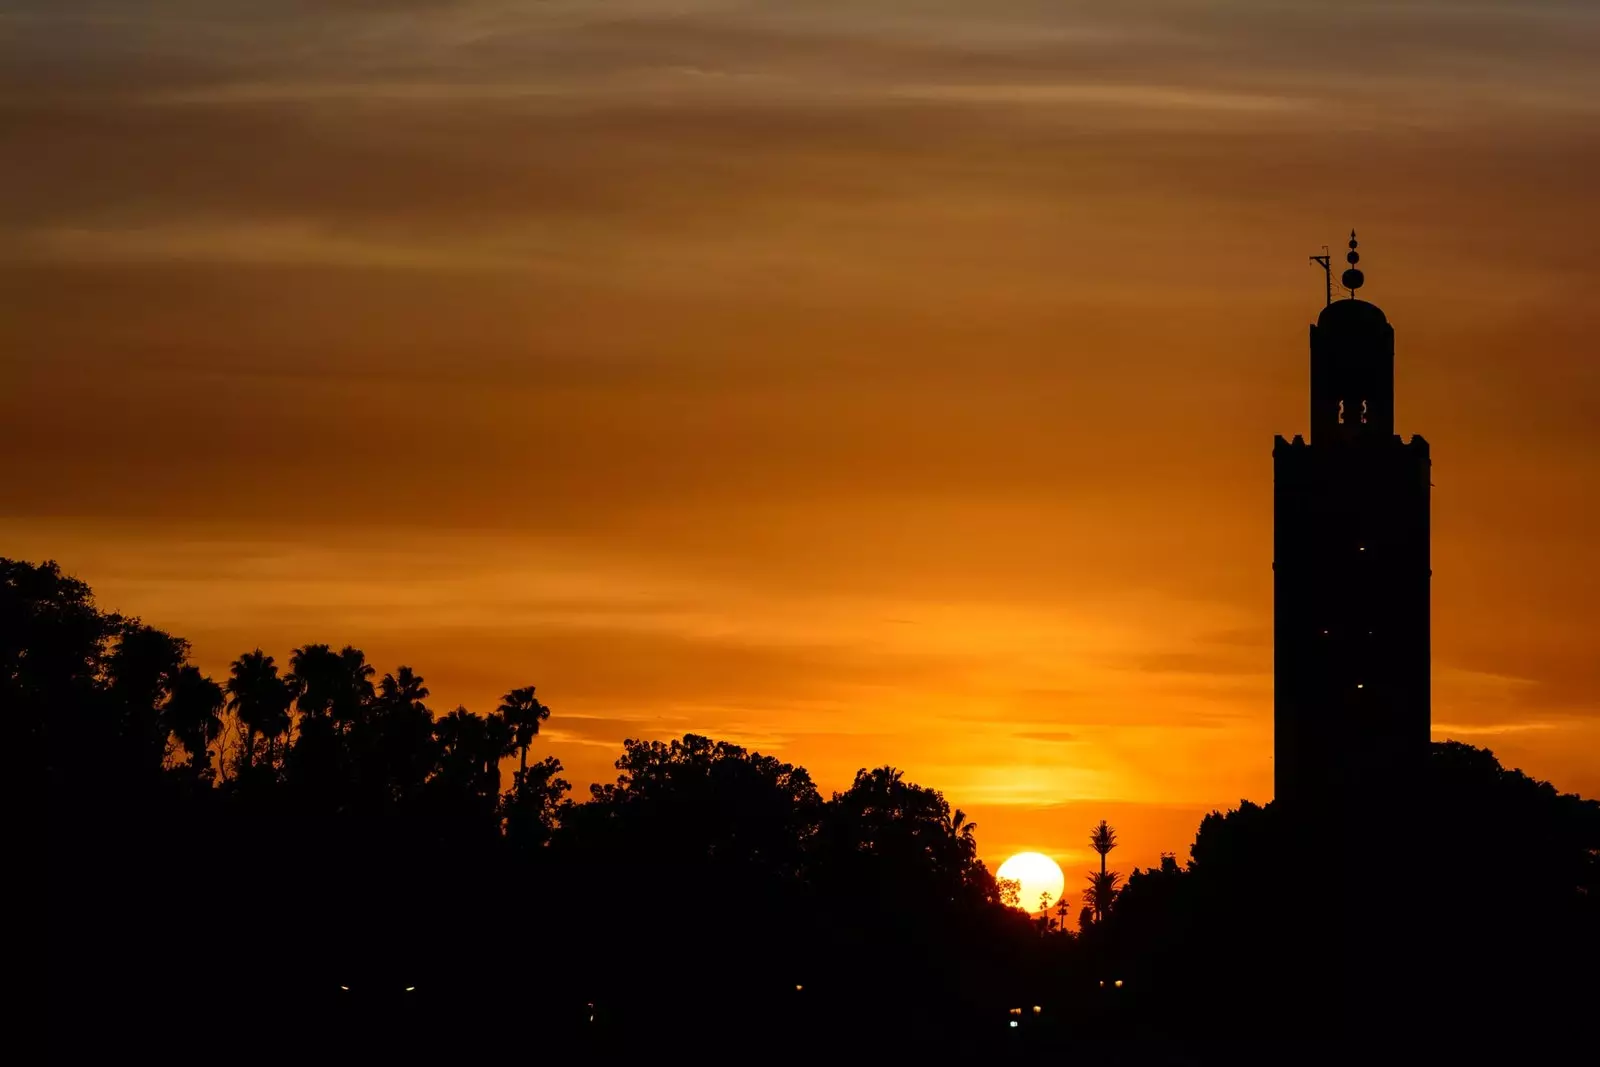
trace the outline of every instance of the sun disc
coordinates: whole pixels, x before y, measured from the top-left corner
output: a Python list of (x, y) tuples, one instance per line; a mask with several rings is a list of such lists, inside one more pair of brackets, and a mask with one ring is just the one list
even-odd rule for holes
[(1024, 852), (1013, 855), (1002, 863), (997, 873), (998, 878), (1016, 880), (1019, 884), (1017, 907), (1031, 913), (1041, 910), (1052, 906), (1060, 899), (1065, 887), (1064, 875), (1058, 864), (1049, 857), (1037, 852)]

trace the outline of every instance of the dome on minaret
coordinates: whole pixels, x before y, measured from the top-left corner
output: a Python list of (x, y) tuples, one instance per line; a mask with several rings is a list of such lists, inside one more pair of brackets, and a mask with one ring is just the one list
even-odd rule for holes
[(1318, 317), (1317, 324), (1319, 328), (1331, 327), (1337, 331), (1387, 325), (1385, 313), (1375, 304), (1356, 298), (1332, 301), (1326, 305)]

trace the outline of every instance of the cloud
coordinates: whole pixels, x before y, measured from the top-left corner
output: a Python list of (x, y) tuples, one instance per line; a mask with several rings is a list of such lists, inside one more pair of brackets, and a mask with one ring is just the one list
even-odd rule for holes
[(1561, 729), (1558, 723), (1535, 721), (1519, 721), (1496, 723), (1466, 724), (1435, 722), (1432, 726), (1433, 736), (1441, 739), (1462, 737), (1473, 738), (1483, 736), (1493, 736), (1505, 734)]
[(1094, 106), (1162, 110), (1180, 112), (1233, 112), (1256, 113), (1300, 112), (1317, 105), (1315, 100), (1279, 95), (1222, 91), (1177, 86), (1055, 83), (1014, 83), (1010, 84), (956, 84), (905, 86), (894, 89), (892, 95), (909, 99), (1007, 105)]
[(244, 266), (326, 266), (342, 268), (392, 270), (502, 270), (519, 262), (515, 257), (480, 247), (442, 248), (437, 241), (407, 245), (334, 234), (304, 223), (243, 222), (219, 225), (171, 225), (141, 229), (47, 229), (21, 234), (11, 254), (23, 259), (102, 266), (181, 263)]
[(1079, 740), (1079, 734), (1065, 730), (1036, 730), (1015, 732), (1014, 736), (1020, 739), (1048, 743), (1069, 743)]

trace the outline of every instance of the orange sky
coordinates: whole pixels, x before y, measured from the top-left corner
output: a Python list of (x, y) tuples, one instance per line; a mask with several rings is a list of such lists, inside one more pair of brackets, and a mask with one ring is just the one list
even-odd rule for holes
[(1283, 4), (701, 0), (305, 0), (20, 1), (0, 21), (0, 555), (58, 559), (117, 607), (189, 637), (212, 672), (256, 643), (281, 657), (303, 642), (356, 643), (383, 669), (413, 663), (441, 706), (490, 710), (502, 690), (532, 682), (555, 711), (544, 743), (582, 783), (607, 776), (622, 737), (708, 732), (805, 764), (830, 789), (861, 766), (892, 762), (975, 815), (987, 858), (1029, 847), (1087, 869), (1087, 827), (1106, 816), (1122, 829), (1122, 867), (1186, 848), (1201, 812), (1271, 795), (1271, 435), (1306, 431), (1306, 326), (1321, 305), (1321, 278), (1305, 257), (1360, 227), (1368, 290), (1397, 327), (1398, 428), (1434, 446), (1435, 727), (1571, 789), (1600, 795), (1598, 481), (1600, 104), (1600, 16), (1580, 2)]

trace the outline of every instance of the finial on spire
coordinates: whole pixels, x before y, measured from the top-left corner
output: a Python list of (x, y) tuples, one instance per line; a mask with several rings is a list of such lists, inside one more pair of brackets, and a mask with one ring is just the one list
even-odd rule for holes
[(1356, 290), (1364, 284), (1364, 273), (1356, 267), (1360, 257), (1356, 250), (1358, 246), (1356, 231), (1352, 229), (1349, 242), (1349, 250), (1346, 259), (1351, 266), (1342, 273), (1341, 282), (1350, 292), (1352, 299)]

